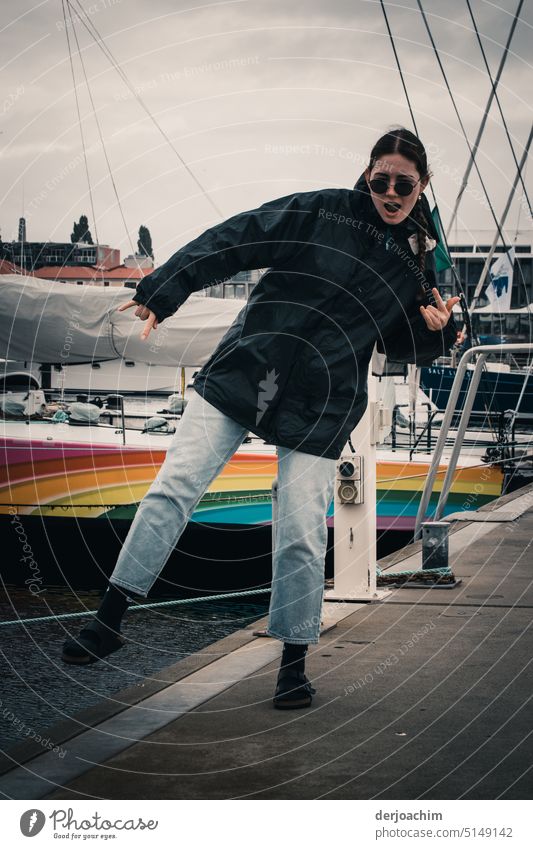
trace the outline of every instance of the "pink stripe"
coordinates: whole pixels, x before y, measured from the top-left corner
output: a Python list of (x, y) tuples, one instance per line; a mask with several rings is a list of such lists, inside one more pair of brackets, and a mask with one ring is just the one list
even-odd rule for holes
[(135, 454), (153, 454), (157, 452), (149, 449), (108, 446), (104, 448), (81, 443), (64, 443), (51, 445), (43, 441), (33, 442), (28, 441), (22, 443), (18, 440), (4, 440), (0, 449), (4, 453), (6, 461), (9, 465), (17, 463), (38, 463), (43, 460), (47, 461), (75, 457), (88, 457), (112, 455), (123, 456)]

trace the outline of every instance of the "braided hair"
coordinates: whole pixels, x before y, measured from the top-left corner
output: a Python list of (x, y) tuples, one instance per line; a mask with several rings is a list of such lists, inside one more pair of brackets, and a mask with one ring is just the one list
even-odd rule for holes
[[(370, 172), (377, 161), (387, 154), (398, 153), (415, 164), (421, 179), (430, 176), (427, 161), (427, 157), (425, 149), (419, 138), (405, 127), (398, 127), (390, 130), (378, 140), (372, 149), (368, 168)], [(421, 271), (425, 271), (426, 247), (426, 236), (429, 231), (428, 224), (421, 205), (420, 201), (417, 201), (411, 215), (417, 226), (418, 248), (418, 264)]]

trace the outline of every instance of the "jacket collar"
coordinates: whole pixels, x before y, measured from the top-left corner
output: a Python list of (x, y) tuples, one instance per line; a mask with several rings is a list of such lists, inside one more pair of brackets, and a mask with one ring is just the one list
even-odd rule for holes
[[(363, 172), (355, 184), (352, 194), (352, 204), (355, 214), (364, 219), (370, 221), (377, 226), (383, 229), (387, 226), (377, 211), (371, 198), (369, 189)], [(420, 203), (427, 223), (426, 235), (438, 243), (440, 242), (439, 234), (432, 218), (430, 206), (425, 194), (423, 193), (419, 202)], [(407, 232), (407, 235), (418, 232), (421, 228), (418, 222), (412, 217), (409, 217), (399, 224), (395, 225), (389, 225), (394, 229), (400, 229)]]

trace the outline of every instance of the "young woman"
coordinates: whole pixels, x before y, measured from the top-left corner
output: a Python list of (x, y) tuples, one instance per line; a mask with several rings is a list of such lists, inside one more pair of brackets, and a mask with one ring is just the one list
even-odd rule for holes
[(329, 188), (285, 196), (234, 216), (202, 233), (139, 284), (133, 299), (119, 309), (136, 307), (135, 314), (146, 323), (141, 337), (146, 338), (194, 292), (244, 270), (268, 267), (245, 305), (197, 377), (191, 397), (156, 478), (138, 508), (96, 618), (62, 649), (64, 662), (87, 663), (110, 654), (124, 644), (119, 625), (133, 593), (146, 598), (204, 492), (238, 448), (249, 430), (277, 446), (279, 519), (276, 529), (271, 600), (267, 633), (285, 643), (273, 704), (280, 708), (308, 707), (315, 692), (304, 672), (307, 647), (319, 641), (327, 537), (326, 514), (332, 498), (336, 462), (367, 404), (366, 386), (368, 367), (374, 346), (394, 361), (428, 364), (448, 351), (457, 338), (451, 311), (458, 297), (444, 304), (436, 288), (434, 248), (438, 240), (424, 192), (430, 177), (423, 144), (410, 131), (397, 127), (376, 142), (367, 167), (353, 189)]

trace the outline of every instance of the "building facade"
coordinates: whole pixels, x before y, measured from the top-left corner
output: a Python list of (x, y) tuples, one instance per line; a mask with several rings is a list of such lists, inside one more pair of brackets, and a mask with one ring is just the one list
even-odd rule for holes
[(209, 287), (205, 290), (207, 296), (219, 298), (241, 299), (246, 300), (257, 283), (264, 270), (251, 270), (243, 271), (238, 273), (228, 280)]
[(49, 266), (88, 266), (95, 265), (110, 268), (120, 264), (120, 251), (104, 244), (91, 245), (84, 242), (76, 243), (11, 241), (2, 243), (2, 254), (3, 258), (22, 268), (27, 273), (31, 273), (41, 268)]
[[(449, 240), (450, 254), (452, 258), (469, 306), (472, 306), (474, 293), (490, 249), (490, 245), (493, 235), (492, 231), (477, 231), (458, 235), (460, 239)], [(515, 247), (515, 260), (511, 301), (511, 309), (524, 308), (533, 302), (533, 235), (531, 231), (519, 232), (515, 243), (513, 234), (507, 234), (507, 244)], [(458, 294), (451, 268), (439, 273), (439, 285), (448, 298)], [(474, 307), (484, 306), (488, 301), (483, 294)], [(499, 246), (493, 256), (493, 261), (504, 252)]]

